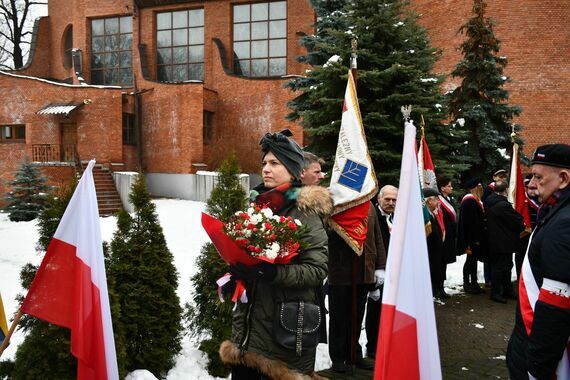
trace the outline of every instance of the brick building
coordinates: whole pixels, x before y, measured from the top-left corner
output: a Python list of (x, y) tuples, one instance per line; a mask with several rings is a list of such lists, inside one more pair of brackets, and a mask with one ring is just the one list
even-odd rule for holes
[[(78, 161), (94, 158), (111, 170), (135, 170), (141, 166), (150, 181), (180, 183), (177, 179), (202, 168), (214, 169), (231, 149), (236, 152), (244, 171), (257, 172), (259, 164), (258, 140), (264, 132), (290, 128), (302, 143), (302, 127), (285, 121), (286, 104), (293, 96), (284, 86), (289, 76), (302, 74), (305, 68), (294, 59), (305, 52), (298, 42), (300, 35), (313, 33), (314, 13), (308, 0), (283, 0), (260, 2), (245, 0), (101, 0), (94, 2), (83, 0), (48, 0), (48, 15), (36, 21), (29, 62), (22, 70), (0, 73), (0, 195), (8, 191), (5, 181), (10, 180), (18, 166), (26, 157), (41, 164), (52, 183), (58, 184), (70, 178)], [(524, 107), (519, 121), (523, 126), (527, 154), (539, 144), (556, 141), (570, 143), (570, 128), (566, 122), (570, 117), (570, 23), (570, 3), (566, 0), (489, 0), (488, 14), (497, 22), (496, 34), (502, 41), (501, 54), (509, 58), (506, 74), (513, 79), (508, 85), (512, 103)], [(436, 72), (449, 73), (462, 57), (456, 49), (464, 38), (456, 31), (471, 15), (471, 0), (413, 0), (412, 5), (421, 15), (420, 22), (428, 29), (433, 45), (442, 49), (443, 56), (436, 66)], [(444, 90), (452, 88), (455, 80), (449, 79)]]
[[(487, 15), (495, 21), (495, 34), (501, 41), (501, 49), (499, 54), (508, 58), (505, 74), (513, 80), (505, 86), (510, 91), (510, 104), (523, 107), (523, 113), (516, 121), (525, 127), (522, 133), (525, 144), (524, 150), (528, 156), (540, 144), (559, 142), (570, 144), (570, 64), (570, 25), (567, 21), (570, 17), (570, 2), (566, 0), (488, 0)], [(458, 0), (411, 0), (415, 9), (421, 15), (420, 22), (428, 30), (432, 45), (442, 50), (443, 55), (436, 65), (435, 71), (449, 74), (462, 57), (457, 49), (464, 39), (464, 35), (458, 33), (459, 27), (471, 17), (472, 1)], [(447, 91), (460, 82), (456, 79), (450, 78), (445, 86)]]
[(302, 127), (285, 121), (286, 103), (293, 96), (284, 86), (290, 76), (301, 74), (305, 68), (295, 59), (305, 51), (298, 41), (300, 35), (313, 33), (314, 15), (309, 0), (283, 0), (263, 2), (216, 0), (189, 1), (171, 0), (102, 0), (95, 2), (80, 0), (49, 0), (48, 15), (36, 21), (29, 62), (22, 70), (0, 73), (0, 90), (3, 100), (0, 109), (0, 195), (8, 191), (5, 181), (10, 180), (18, 166), (26, 157), (35, 162), (40, 162), (44, 172), (56, 184), (70, 178), (76, 163), (93, 158), (112, 170), (135, 170), (141, 166), (148, 177), (157, 174), (176, 176), (186, 175), (200, 169), (213, 169), (232, 149), (236, 152), (245, 171), (257, 171), (260, 159), (258, 141), (265, 132), (290, 128), (302, 144)]

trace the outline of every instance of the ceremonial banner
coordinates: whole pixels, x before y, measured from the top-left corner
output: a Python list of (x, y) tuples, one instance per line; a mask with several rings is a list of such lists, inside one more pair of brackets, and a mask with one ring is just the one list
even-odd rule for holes
[(349, 69), (341, 124), (336, 154), (329, 187), (334, 203), (334, 209), (331, 224), (332, 228), (338, 233), (357, 254), (361, 254), (367, 230), (367, 223), (368, 209), (370, 204), (369, 200), (375, 195), (378, 186), (372, 163), (369, 154), (357, 98), (355, 83), (351, 72)]
[(441, 380), (441, 369), (430, 277), (427, 247), (425, 235), (422, 205), (422, 196), (419, 185), (418, 168), (414, 149), (416, 130), (413, 124), (407, 122), (406, 126), (398, 195), (398, 206), (396, 207), (387, 260), (378, 343), (374, 376), (374, 380), (394, 380), (398, 379), (415, 380)]
[(527, 231), (530, 232), (531, 228), (530, 212), (529, 207), (529, 200), (526, 194), (518, 155), (519, 147), (517, 143), (513, 143), (513, 151), (510, 172), (508, 199), (516, 211), (523, 216), (525, 226)]
[(1, 345), (3, 341), (7, 335), (8, 334), (8, 330), (7, 321), (3, 304), (2, 299), (0, 294), (0, 343)]
[(95, 161), (91, 160), (83, 174), (56, 231), (28, 293), (21, 306), (22, 311), (36, 317), (71, 330), (71, 352), (78, 360), (77, 379), (82, 380), (114, 380), (119, 378), (118, 373), (104, 262), (97, 201), (92, 171)]

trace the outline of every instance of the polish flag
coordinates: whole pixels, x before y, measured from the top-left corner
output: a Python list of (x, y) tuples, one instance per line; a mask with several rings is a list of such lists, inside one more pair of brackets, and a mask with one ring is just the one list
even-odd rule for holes
[(92, 171), (95, 161), (91, 159), (69, 203), (22, 305), (21, 311), (54, 324), (71, 329), (71, 353), (78, 359), (78, 368), (77, 379), (82, 380), (113, 380), (119, 378), (118, 373), (102, 246), (98, 209), (95, 188)]
[(415, 154), (415, 145), (416, 127), (410, 122), (406, 122), (404, 143), (397, 206), (395, 212), (386, 268), (386, 276), (382, 301), (382, 308), (375, 368), (374, 380), (418, 379), (427, 380), (442, 379), (435, 317), (432, 296), (427, 247), (422, 206), (422, 197), (419, 186), (418, 167)]
[(524, 222), (527, 232), (531, 232), (531, 225), (529, 205), (529, 200), (526, 194), (520, 165), (520, 161), (518, 157), (519, 147), (517, 143), (513, 143), (513, 152), (510, 171), (508, 199), (516, 211), (523, 216)]
[(369, 201), (375, 194), (378, 188), (377, 181), (369, 154), (358, 102), (355, 83), (351, 70), (349, 70), (338, 142), (329, 188), (334, 204), (333, 216), (329, 222), (331, 226), (339, 235), (358, 255), (362, 254), (363, 246), (367, 231), (368, 212), (370, 205)]

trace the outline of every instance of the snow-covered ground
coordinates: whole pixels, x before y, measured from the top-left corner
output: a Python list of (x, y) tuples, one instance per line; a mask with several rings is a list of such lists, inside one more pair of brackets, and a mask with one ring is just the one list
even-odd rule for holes
[[(201, 227), (200, 217), (205, 205), (204, 203), (183, 200), (159, 199), (154, 201), (169, 249), (173, 254), (179, 277), (178, 293), (182, 305), (191, 301), (193, 290), (189, 279), (197, 270), (195, 263), (201, 247), (209, 239)], [(15, 299), (16, 295), (22, 292), (19, 279), (20, 268), (26, 263), (39, 264), (42, 258), (35, 250), (38, 234), (35, 221), (17, 223), (9, 221), (7, 214), (0, 213), (0, 291), (8, 319), (16, 312), (17, 306)], [(199, 343), (186, 336), (183, 341), (183, 348), (176, 361), (175, 367), (168, 373), (167, 378), (171, 380), (186, 379), (215, 379), (206, 372), (207, 356), (197, 349)], [(451, 294), (459, 293), (462, 282), (462, 269), (465, 256), (461, 256), (456, 263), (449, 265), (447, 272), (446, 291)], [(101, 227), (103, 240), (110, 241), (116, 228), (116, 217), (101, 218)], [(317, 351), (316, 370), (330, 368), (330, 361), (327, 345), (320, 344)], [(18, 345), (22, 342), (24, 336), (17, 330), (1, 359), (13, 359)], [(128, 375), (127, 380), (145, 380), (156, 379), (150, 372), (140, 369)], [(361, 345), (366, 342), (364, 330), (360, 337)], [(479, 265), (479, 278), (482, 279), (482, 265)]]

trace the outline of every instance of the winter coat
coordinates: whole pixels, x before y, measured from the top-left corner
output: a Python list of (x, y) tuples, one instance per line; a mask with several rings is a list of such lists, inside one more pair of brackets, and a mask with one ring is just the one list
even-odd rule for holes
[[(555, 297), (550, 296), (548, 291), (542, 289), (535, 305), (533, 314), (525, 314), (525, 318), (532, 318), (530, 337), (527, 332), (521, 311), (521, 305), (526, 299), (526, 289), (522, 285), (516, 310), (515, 325), (509, 343), (507, 354), (507, 363), (512, 380), (528, 379), (527, 371), (539, 380), (555, 378), (552, 375), (560, 360), (570, 337), (570, 308), (566, 297), (563, 302), (557, 303)], [(567, 190), (565, 197), (560, 199), (544, 219), (538, 222), (530, 242), (527, 253), (531, 271), (539, 289), (543, 287), (544, 278), (570, 285), (570, 190)], [(521, 279), (524, 285), (530, 279)]]
[[(441, 206), (440, 209), (442, 213), (445, 230), (445, 239), (443, 243), (443, 256), (444, 262), (448, 264), (456, 262), (457, 240), (457, 216), (450, 212), (445, 207)], [(450, 198), (445, 198), (448, 207), (455, 209), (455, 202)], [(440, 200), (441, 198), (444, 196), (440, 196)]]
[(487, 227), (489, 250), (491, 256), (498, 253), (511, 254), (520, 250), (520, 233), (525, 229), (523, 217), (514, 209), (505, 196), (500, 195), (496, 193), (492, 193), (487, 197), (485, 207), (486, 207)]
[(331, 286), (351, 286), (353, 260), (355, 260), (356, 268), (356, 284), (375, 284), (375, 278), (374, 273), (376, 269), (385, 269), (386, 261), (386, 252), (383, 242), (378, 219), (374, 210), (374, 206), (371, 203), (368, 214), (368, 229), (362, 255), (358, 256), (339, 235), (336, 231), (331, 230), (329, 234), (329, 242), (328, 281)]
[(379, 205), (378, 204), (375, 208), (375, 209), (379, 223), (382, 238), (386, 252), (387, 255), (388, 251), (391, 233), (390, 228), (386, 219), (386, 216), (382, 215), (382, 212)]
[(316, 349), (304, 351), (301, 357), (296, 356), (295, 351), (281, 347), (273, 340), (272, 329), (274, 321), (278, 319), (277, 308), (279, 302), (302, 300), (306, 302), (319, 305), (322, 299), (322, 284), (327, 274), (327, 236), (321, 218), (327, 218), (332, 210), (332, 200), (327, 189), (319, 186), (301, 187), (296, 201), (277, 214), (298, 219), (309, 228), (300, 239), (307, 244), (288, 265), (277, 265), (277, 274), (273, 282), (256, 281), (247, 285), (248, 304), (238, 303), (233, 315), (231, 341), (224, 341), (220, 348), (220, 356), (223, 362), (229, 365), (241, 365), (256, 369), (271, 379), (310, 379), (313, 375)]
[(459, 212), (457, 250), (458, 255), (464, 254), (468, 247), (476, 259), (480, 261), (488, 261), (487, 235), (485, 215), (482, 203), (468, 193), (463, 199), (461, 203)]

